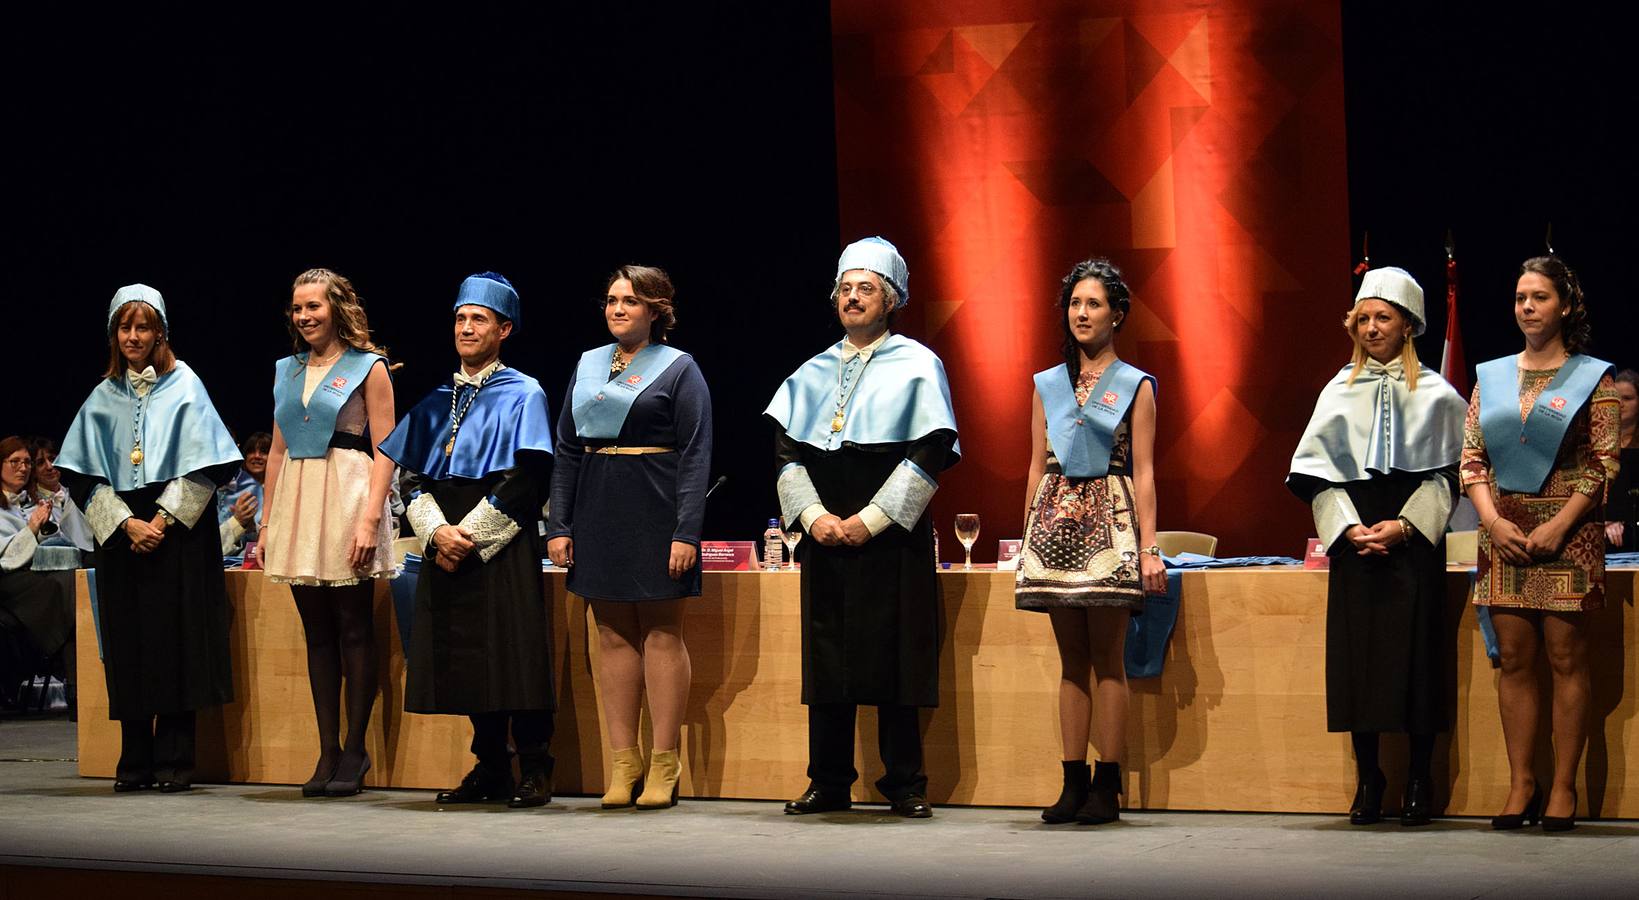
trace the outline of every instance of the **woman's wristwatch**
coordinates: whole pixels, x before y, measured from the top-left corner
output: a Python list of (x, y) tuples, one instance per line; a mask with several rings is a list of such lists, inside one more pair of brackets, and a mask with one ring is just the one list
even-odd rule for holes
[(1152, 545), (1149, 547), (1145, 548), (1140, 552), (1149, 554), (1158, 558), (1161, 558), (1162, 554), (1161, 550), (1158, 545)]

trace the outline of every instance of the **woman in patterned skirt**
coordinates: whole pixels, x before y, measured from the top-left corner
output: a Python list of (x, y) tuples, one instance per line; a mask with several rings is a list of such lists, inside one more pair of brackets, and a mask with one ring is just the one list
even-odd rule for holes
[[(1522, 353), (1480, 364), (1466, 421), (1460, 478), (1478, 513), (1481, 526), (1475, 605), (1489, 606), (1501, 653), (1499, 703), (1510, 768), (1510, 791), (1503, 814), (1492, 818), (1493, 829), (1513, 829), (1540, 818), (1544, 831), (1573, 828), (1577, 797), (1575, 778), (1586, 741), (1590, 689), (1587, 653), (1587, 613), (1604, 605), (1604, 536), (1602, 508), (1606, 486), (1617, 468), (1618, 402), (1609, 364), (1582, 354), (1589, 342), (1588, 314), (1576, 274), (1555, 256), (1531, 258), (1522, 265), (1514, 299), (1515, 318), (1527, 342)], [(1535, 665), (1544, 644), (1552, 672), (1554, 775), (1546, 803), (1533, 766), (1540, 699)]]
[[(1130, 615), (1142, 608), (1144, 594), (1165, 591), (1165, 571), (1155, 539), (1156, 498), (1153, 477), (1153, 447), (1156, 412), (1154, 378), (1117, 358), (1113, 341), (1130, 308), (1130, 292), (1118, 269), (1105, 258), (1079, 262), (1063, 280), (1058, 302), (1065, 363), (1035, 375), (1024, 547), (1016, 579), (1016, 607), (1049, 613), (1062, 665), (1059, 698), (1064, 787), (1059, 800), (1041, 813), (1044, 822), (1096, 824), (1117, 820), (1129, 695), (1124, 668), (1124, 643)], [(1091, 771), (1085, 761), (1096, 695), (1098, 761)]]

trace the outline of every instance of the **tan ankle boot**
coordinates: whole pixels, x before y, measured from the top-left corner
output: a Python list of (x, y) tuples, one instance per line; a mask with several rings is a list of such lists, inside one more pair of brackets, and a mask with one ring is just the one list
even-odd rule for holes
[(634, 793), (643, 773), (643, 761), (640, 748), (634, 747), (612, 751), (610, 785), (602, 800), (602, 808), (608, 809), (628, 807), (633, 804)]
[(657, 750), (652, 752), (649, 772), (644, 790), (636, 802), (637, 809), (658, 809), (674, 806), (676, 802), (677, 788), (681, 772), (681, 767), (678, 751), (674, 750)]

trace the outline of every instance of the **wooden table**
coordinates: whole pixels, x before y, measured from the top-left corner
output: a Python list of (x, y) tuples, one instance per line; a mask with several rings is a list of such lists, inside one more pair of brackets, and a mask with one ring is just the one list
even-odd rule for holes
[[(1355, 787), (1349, 738), (1325, 729), (1324, 684), (1325, 573), (1289, 567), (1185, 571), (1178, 623), (1161, 677), (1132, 681), (1126, 805), (1154, 809), (1332, 812), (1346, 811)], [(1056, 707), (1058, 664), (1046, 617), (1013, 609), (1011, 572), (956, 569), (941, 574), (946, 614), (940, 708), (923, 715), (931, 799), (938, 804), (1040, 806), (1056, 798), (1061, 774)], [(703, 598), (691, 602), (685, 628), (695, 676), (683, 736), (685, 797), (790, 798), (806, 787), (806, 714), (800, 703), (799, 577), (790, 572), (706, 573)], [(317, 753), (300, 623), (287, 588), (264, 581), (259, 572), (226, 573), (235, 613), (232, 638), (238, 702), (200, 716), (199, 780), (299, 784), (309, 776)], [(1438, 793), (1449, 814), (1491, 815), (1501, 808), (1508, 779), (1496, 703), (1496, 674), (1487, 658), (1468, 596), (1470, 575), (1457, 569), (1447, 575), (1457, 651), (1447, 685), (1457, 699), (1455, 727), (1436, 750)], [(1636, 692), (1626, 688), (1635, 670), (1634, 570), (1610, 572), (1608, 607), (1592, 617), (1593, 725), (1581, 794), (1583, 815), (1639, 818), (1639, 769), (1624, 752), (1635, 731)], [(454, 785), (470, 765), (468, 723), (462, 718), (402, 713), (404, 663), (385, 583), (376, 592), (382, 692), (368, 735), (374, 786), (438, 788)], [(601, 794), (607, 765), (594, 677), (595, 635), (585, 602), (565, 592), (561, 573), (546, 574), (560, 707), (554, 745), (559, 793)], [(83, 572), (78, 577), (81, 775), (112, 777), (119, 747), (118, 725), (107, 720), (104, 684)], [(874, 797), (869, 784), (882, 770), (875, 751), (874, 711), (862, 708), (859, 800)], [(1395, 800), (1405, 741), (1387, 735), (1383, 748)]]

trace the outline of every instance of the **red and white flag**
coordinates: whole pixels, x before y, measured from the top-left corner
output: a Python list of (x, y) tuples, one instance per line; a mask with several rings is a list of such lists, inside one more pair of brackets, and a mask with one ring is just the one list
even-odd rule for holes
[(1441, 376), (1465, 398), (1469, 396), (1469, 387), (1459, 325), (1457, 301), (1458, 297), (1458, 280), (1455, 260), (1449, 256), (1446, 267), (1447, 295), (1447, 306), (1446, 327), (1440, 370)]

